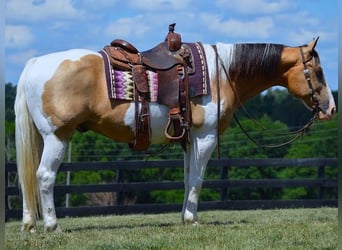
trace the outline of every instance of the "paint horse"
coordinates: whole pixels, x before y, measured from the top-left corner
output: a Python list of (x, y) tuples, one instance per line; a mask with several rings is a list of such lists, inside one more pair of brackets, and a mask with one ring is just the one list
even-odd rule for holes
[[(17, 95), (15, 100), (17, 165), (23, 198), (23, 212), (22, 231), (36, 232), (36, 222), (38, 214), (42, 215), (46, 232), (60, 230), (56, 217), (53, 190), (57, 172), (65, 153), (68, 142), (75, 131), (79, 127), (97, 132), (119, 142), (133, 143), (135, 138), (135, 102), (108, 99), (103, 59), (99, 53), (82, 49), (75, 49), (30, 59), (24, 68), (17, 87)], [(316, 111), (318, 119), (330, 119), (335, 111), (335, 105), (331, 91), (325, 80), (318, 54), (315, 49), (318, 38), (308, 44), (296, 47), (274, 44), (228, 44), (218, 43), (214, 45), (203, 44), (207, 62), (210, 81), (210, 94), (192, 98), (191, 103), (192, 124), (189, 134), (190, 140), (184, 152), (184, 181), (185, 191), (181, 219), (184, 224), (198, 224), (197, 212), (199, 196), (207, 163), (217, 144), (217, 137), (228, 127), (234, 112), (241, 104), (269, 87), (277, 85), (287, 88), (293, 95), (302, 100), (311, 109)], [(168, 110), (166, 106), (152, 101), (149, 105), (151, 116), (151, 144), (165, 143), (164, 128), (167, 122)]]

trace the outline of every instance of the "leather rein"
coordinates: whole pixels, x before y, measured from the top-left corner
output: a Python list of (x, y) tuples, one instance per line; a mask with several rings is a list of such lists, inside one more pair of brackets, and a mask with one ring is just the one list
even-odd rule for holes
[[(306, 64), (311, 60), (313, 60), (313, 57), (307, 60), (305, 60), (303, 49), (301, 46), (300, 48), (301, 55), (304, 68), (303, 72), (309, 87), (310, 91), (311, 98), (313, 102), (312, 109), (312, 116), (308, 122), (301, 128), (295, 131), (290, 132), (286, 133), (281, 133), (281, 135), (293, 135), (291, 139), (283, 143), (275, 144), (261, 144), (256, 141), (246, 130), (242, 125), (234, 112), (234, 116), (233, 114), (235, 120), (240, 128), (249, 139), (256, 145), (261, 148), (276, 148), (284, 146), (296, 141), (300, 136), (301, 138), (313, 123), (317, 117), (320, 110), (319, 103), (312, 85), (310, 74), (309, 70)], [(219, 91), (220, 93), (219, 70), (219, 62), (220, 60), (220, 65), (224, 72), (230, 84), (236, 98), (238, 98), (240, 105), (244, 110), (248, 115), (248, 113), (241, 101), (239, 99), (234, 87), (229, 79), (230, 78), (227, 70), (224, 65), (223, 61), (219, 55), (217, 51), (217, 45), (212, 45), (216, 55), (217, 94), (217, 113), (218, 111), (217, 120), (217, 155), (220, 159), (220, 154), (219, 145), (220, 141), (219, 136), (219, 130), (220, 108), (220, 98)], [(275, 133), (272, 134), (276, 135), (280, 135)]]

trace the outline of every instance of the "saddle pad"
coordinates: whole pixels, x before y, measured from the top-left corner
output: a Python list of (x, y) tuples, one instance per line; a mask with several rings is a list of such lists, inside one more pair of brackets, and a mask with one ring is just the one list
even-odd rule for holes
[(186, 43), (190, 48), (192, 52), (194, 60), (195, 68), (195, 73), (189, 75), (190, 95), (190, 97), (192, 97), (210, 94), (210, 86), (208, 70), (205, 52), (203, 47), (201, 43), (197, 42), (198, 43)]
[[(104, 61), (106, 78), (109, 99), (129, 100), (133, 101), (135, 96), (134, 93), (134, 84), (132, 74), (130, 71), (125, 71), (114, 68), (110, 63), (109, 57), (107, 53), (103, 49), (99, 52), (102, 56)], [(210, 89), (209, 78), (205, 54), (204, 50), (201, 43), (185, 43), (190, 47), (192, 51), (194, 60), (195, 68), (195, 73), (189, 75), (190, 93), (190, 97), (198, 96), (202, 95), (206, 95), (210, 93)], [(158, 92), (158, 76), (157, 72), (150, 70), (146, 70), (150, 95), (150, 102), (157, 102)]]

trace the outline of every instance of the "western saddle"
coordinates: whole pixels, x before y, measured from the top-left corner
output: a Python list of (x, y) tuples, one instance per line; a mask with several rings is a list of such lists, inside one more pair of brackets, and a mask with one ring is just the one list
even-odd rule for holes
[[(167, 125), (165, 129), (165, 135), (168, 140), (180, 142), (184, 150), (186, 150), (186, 144), (189, 140), (189, 130), (191, 123), (191, 113), (189, 95), (189, 73), (194, 73), (195, 68), (191, 50), (187, 45), (182, 43), (180, 34), (174, 32), (175, 23), (169, 25), (169, 31), (164, 41), (153, 48), (143, 52), (139, 52), (133, 45), (126, 41), (119, 39), (113, 40), (110, 46), (106, 46), (104, 49), (110, 57), (110, 61), (112, 66), (117, 69), (132, 72), (133, 79), (135, 87), (135, 117), (136, 123), (135, 140), (134, 144), (130, 144), (131, 148), (137, 150), (145, 150), (150, 146), (151, 140), (150, 115), (148, 102), (150, 101), (149, 88), (146, 74), (146, 70), (157, 72), (158, 78), (158, 93), (157, 102), (169, 106), (169, 116)], [(139, 102), (141, 102), (141, 109), (139, 113)]]

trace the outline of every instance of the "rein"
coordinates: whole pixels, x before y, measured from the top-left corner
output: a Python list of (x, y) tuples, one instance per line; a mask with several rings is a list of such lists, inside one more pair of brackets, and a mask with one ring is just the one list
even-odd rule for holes
[(276, 148), (284, 146), (294, 142), (295, 141), (300, 137), (302, 137), (309, 128), (313, 123), (317, 116), (317, 114), (313, 115), (313, 117), (301, 128), (299, 130), (287, 133), (285, 134), (290, 135), (295, 135), (291, 139), (283, 143), (275, 144), (261, 144), (256, 141), (244, 128), (238, 119), (238, 118), (235, 113), (234, 116), (234, 118), (240, 128), (248, 138), (249, 139), (260, 148)]
[[(219, 58), (218, 54), (217, 47), (216, 45), (212, 45), (216, 55), (216, 72), (217, 84), (216, 88), (217, 96), (217, 129), (216, 133), (217, 139), (217, 158), (220, 159), (220, 139), (219, 124), (221, 108), (220, 105), (220, 90), (219, 73), (219, 61), (218, 63)], [(222, 64), (222, 59), (221, 62)]]
[[(302, 137), (316, 119), (319, 112), (319, 103), (314, 91), (311, 80), (309, 72), (306, 63), (312, 59), (305, 60), (304, 53), (302, 47), (300, 47), (301, 56), (304, 67), (303, 72), (309, 87), (310, 91), (311, 98), (313, 102), (312, 111), (312, 116), (308, 122), (301, 128), (295, 131), (290, 132), (286, 133), (281, 133), (281, 135), (295, 135), (291, 139), (283, 143), (275, 144), (261, 144), (256, 141), (246, 130), (242, 125), (239, 120), (236, 114), (233, 115), (236, 122), (240, 128), (247, 137), (250, 140), (256, 145), (261, 148), (276, 148), (284, 146), (294, 142), (300, 137)], [(249, 115), (249, 113), (243, 104), (238, 97), (234, 86), (233, 86), (226, 68), (221, 57), (218, 55), (217, 48), (214, 44), (213, 46), (216, 56), (216, 64), (217, 84), (217, 88), (219, 92), (219, 76), (218, 61), (220, 61), (220, 64), (235, 95), (244, 111)], [(217, 131), (218, 136), (219, 134), (219, 119), (220, 115), (218, 112)], [(217, 137), (218, 143), (217, 145), (218, 149), (218, 157), (219, 155), (219, 137)], [(218, 102), (217, 110), (220, 111), (220, 103)], [(280, 133), (274, 133), (272, 134), (280, 135)], [(218, 99), (219, 101), (219, 94)]]

